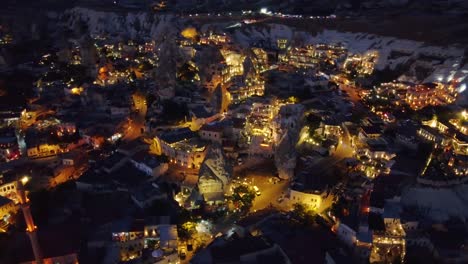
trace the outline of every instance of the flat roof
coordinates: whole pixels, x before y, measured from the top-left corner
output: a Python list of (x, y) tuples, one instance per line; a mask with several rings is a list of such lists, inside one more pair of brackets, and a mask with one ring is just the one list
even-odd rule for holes
[(6, 197), (0, 195), (0, 207), (1, 207), (10, 203), (13, 202), (12, 200)]
[(224, 245), (214, 246), (211, 249), (211, 254), (213, 258), (214, 262), (236, 262), (240, 261), (240, 256), (247, 254), (264, 250), (272, 247), (273, 246), (272, 242), (268, 240), (264, 237), (259, 236), (257, 237), (253, 237), (249, 236), (244, 238), (235, 239), (231, 241), (227, 241)]
[(179, 128), (177, 129), (165, 132), (159, 136), (159, 138), (169, 144), (175, 143), (184, 140), (192, 138), (196, 136), (196, 133), (192, 131), (188, 128)]

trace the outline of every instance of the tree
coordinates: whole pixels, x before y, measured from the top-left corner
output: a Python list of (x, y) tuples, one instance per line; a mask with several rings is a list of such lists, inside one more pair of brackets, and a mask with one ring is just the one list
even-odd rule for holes
[(181, 67), (178, 68), (177, 73), (177, 78), (180, 80), (185, 81), (189, 81), (193, 80), (196, 75), (198, 71), (197, 70), (192, 64), (188, 63), (184, 63)]
[(306, 204), (300, 203), (295, 203), (293, 206), (293, 211), (292, 209), (293, 217), (297, 220), (302, 223), (306, 225), (314, 224), (315, 220), (316, 214), (305, 205)]
[(147, 94), (146, 97), (146, 101), (148, 106), (151, 106), (153, 103), (154, 102), (158, 99), (156, 97), (154, 94)]
[(164, 200), (155, 200), (151, 206), (147, 209), (147, 213), (153, 214), (156, 213), (159, 215), (165, 215), (169, 213), (171, 209), (171, 207), (168, 201)]
[(174, 102), (169, 100), (165, 100), (162, 104), (163, 104), (163, 115), (166, 120), (171, 123), (175, 123), (180, 121), (184, 119), (184, 117), (188, 116), (188, 109), (186, 104), (184, 104), (180, 105)]
[(178, 227), (178, 234), (179, 238), (183, 240), (187, 240), (191, 238), (196, 232), (196, 223), (194, 222), (188, 221)]
[(233, 194), (231, 198), (234, 204), (235, 204), (244, 212), (249, 210), (250, 209), (252, 205), (256, 195), (254, 190), (245, 185), (239, 185), (233, 189)]
[(158, 244), (156, 240), (150, 239), (148, 240), (147, 241), (149, 250), (150, 249), (155, 249), (157, 245)]

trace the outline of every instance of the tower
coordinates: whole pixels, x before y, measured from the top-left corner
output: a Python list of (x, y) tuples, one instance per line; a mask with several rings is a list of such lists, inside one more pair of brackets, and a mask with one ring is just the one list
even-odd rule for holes
[(40, 248), (37, 236), (37, 226), (35, 226), (32, 215), (30, 209), (30, 205), (29, 200), (26, 195), (22, 181), (17, 181), (17, 192), (18, 198), (25, 220), (27, 228), (26, 230), (30, 240), (34, 255), (36, 264), (43, 264), (42, 252)]

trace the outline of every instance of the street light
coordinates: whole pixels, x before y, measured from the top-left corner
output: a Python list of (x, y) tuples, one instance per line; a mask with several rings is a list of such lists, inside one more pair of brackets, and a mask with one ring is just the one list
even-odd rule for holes
[(21, 181), (21, 182), (24, 186), (29, 180), (30, 179), (26, 176), (23, 176), (20, 181)]

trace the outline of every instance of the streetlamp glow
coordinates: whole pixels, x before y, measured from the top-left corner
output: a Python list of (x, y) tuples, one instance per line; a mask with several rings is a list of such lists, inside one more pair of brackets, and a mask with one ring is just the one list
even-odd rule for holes
[(25, 176), (20, 179), (22, 180), (20, 180), (23, 185), (25, 185), (29, 180), (30, 179), (26, 176)]

